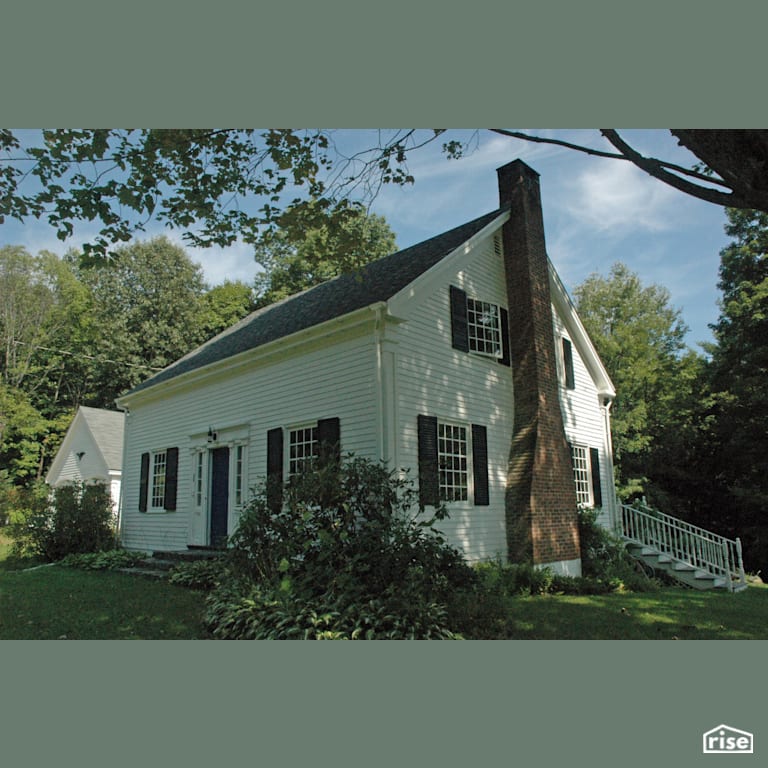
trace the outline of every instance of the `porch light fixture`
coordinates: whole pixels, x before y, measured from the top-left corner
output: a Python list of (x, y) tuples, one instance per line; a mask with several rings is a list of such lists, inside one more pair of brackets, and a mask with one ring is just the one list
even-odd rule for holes
[(77, 452), (75, 455), (80, 462), (85, 454), (85, 452), (81, 451), (82, 452)]
[(207, 441), (210, 443), (215, 442), (217, 438), (217, 433), (213, 431), (212, 427), (209, 427), (209, 429), (207, 435)]

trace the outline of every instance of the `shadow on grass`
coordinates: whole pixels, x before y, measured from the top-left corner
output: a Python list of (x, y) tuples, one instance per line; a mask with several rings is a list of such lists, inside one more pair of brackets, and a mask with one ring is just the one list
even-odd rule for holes
[(690, 639), (768, 639), (768, 588), (751, 587), (740, 593), (733, 594), (669, 588), (649, 593), (588, 596), (563, 596), (553, 595), (515, 598), (511, 603), (511, 614), (507, 626), (507, 637), (511, 639)]

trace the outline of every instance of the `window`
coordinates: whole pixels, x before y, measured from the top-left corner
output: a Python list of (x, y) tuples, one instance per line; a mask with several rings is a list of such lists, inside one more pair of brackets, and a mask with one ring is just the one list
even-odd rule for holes
[(141, 455), (139, 497), (139, 511), (143, 512), (164, 510), (169, 511), (176, 510), (177, 481), (178, 469), (178, 447), (152, 453), (146, 452)]
[(319, 444), (316, 426), (308, 426), (289, 430), (289, 448), (288, 475), (294, 475), (312, 469), (319, 456)]
[(469, 474), (468, 469), (468, 450), (467, 427), (438, 422), (438, 457), (439, 479), (439, 495), (441, 501), (466, 501), (468, 497)]
[(159, 452), (154, 455), (153, 460), (152, 485), (151, 502), (152, 508), (164, 508), (167, 455), (166, 452)]
[(341, 423), (338, 417), (319, 419), (315, 424), (306, 424), (288, 428), (276, 427), (267, 431), (267, 501), (271, 510), (278, 511), (282, 504), (282, 493), (286, 471), (289, 479), (293, 475), (319, 467), (339, 467), (341, 459)]
[(420, 504), (424, 506), (435, 506), (442, 502), (472, 502), (475, 507), (488, 506), (490, 502), (488, 460), (488, 439), (486, 426), (476, 424), (464, 424), (439, 421), (437, 417), (421, 414), (417, 418), (419, 497)]
[(577, 504), (584, 506), (592, 506), (591, 479), (588, 450), (583, 446), (573, 445), (571, 448), (576, 489)]
[(599, 454), (598, 448), (590, 448), (580, 445), (571, 445), (571, 450), (576, 490), (577, 504), (589, 507), (601, 507), (603, 503)]
[(467, 316), (469, 351), (498, 358), (502, 357), (502, 345), (500, 328), (499, 309), (498, 305), (467, 298)]
[(562, 341), (563, 360), (564, 368), (565, 385), (567, 389), (575, 389), (575, 381), (573, 355), (572, 344), (570, 340), (564, 337), (563, 336)]
[(202, 451), (198, 451), (195, 455), (195, 492), (195, 505), (199, 507), (202, 506), (203, 496), (203, 469), (204, 455)]
[(244, 445), (235, 446), (233, 461), (234, 463), (234, 503), (236, 507), (242, 506), (243, 500), (244, 474)]
[(453, 285), (449, 287), (451, 319), (451, 342), (453, 348), (465, 352), (471, 352), (494, 359), (506, 366), (510, 366), (509, 315), (506, 309), (495, 304), (468, 297), (465, 291)]

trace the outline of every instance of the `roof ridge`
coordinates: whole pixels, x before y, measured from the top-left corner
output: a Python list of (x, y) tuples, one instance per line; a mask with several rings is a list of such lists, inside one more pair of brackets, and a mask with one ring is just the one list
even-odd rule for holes
[(469, 239), (507, 209), (502, 207), (422, 241), (362, 265), (353, 271), (346, 272), (260, 308), (195, 348), (131, 390), (127, 395), (153, 386), (183, 373), (198, 369), (335, 318), (380, 301), (386, 301)]

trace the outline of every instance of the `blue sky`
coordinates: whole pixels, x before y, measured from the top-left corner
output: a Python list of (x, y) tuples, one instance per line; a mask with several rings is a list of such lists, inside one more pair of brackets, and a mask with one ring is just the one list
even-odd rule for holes
[[(712, 338), (708, 325), (717, 319), (719, 251), (729, 242), (723, 229), (726, 219), (723, 209), (678, 192), (624, 162), (590, 157), (565, 148), (527, 143), (480, 130), (478, 147), (467, 157), (457, 161), (445, 159), (438, 142), (413, 154), (409, 166), (417, 182), (409, 187), (384, 187), (373, 202), (372, 211), (384, 215), (397, 236), (398, 247), (404, 248), (492, 210), (499, 206), (495, 168), (519, 157), (540, 173), (545, 227), (548, 253), (569, 291), (593, 272), (604, 274), (619, 260), (639, 275), (644, 284), (656, 283), (669, 289), (672, 305), (680, 309), (690, 331), (687, 342), (692, 346)], [(236, 245), (230, 248), (186, 249), (192, 258), (200, 263), (210, 285), (228, 279), (252, 280), (256, 270), (250, 246)], [(96, 228), (80, 224), (72, 241), (63, 244), (45, 222), (28, 221), (23, 225), (8, 220), (0, 229), (0, 245), (19, 244), (34, 252), (46, 249), (62, 254), (71, 246), (77, 247)], [(621, 134), (644, 153), (688, 165), (695, 160), (663, 130), (625, 130)], [(533, 130), (529, 132), (610, 150), (596, 130)], [(371, 132), (351, 129), (338, 132), (338, 142), (345, 145), (364, 144)], [(143, 238), (163, 233), (182, 245), (181, 233), (150, 223)], [(451, 130), (451, 138), (471, 138), (473, 130)]]

